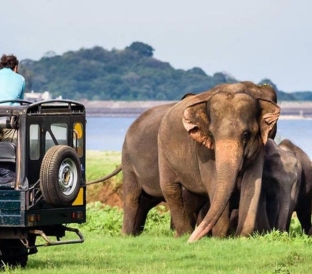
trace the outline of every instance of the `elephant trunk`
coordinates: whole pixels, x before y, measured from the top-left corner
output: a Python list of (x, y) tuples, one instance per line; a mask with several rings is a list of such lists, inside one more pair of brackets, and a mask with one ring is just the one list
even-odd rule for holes
[(230, 197), (233, 192), (234, 187), (236, 183), (238, 172), (241, 169), (243, 156), (242, 157), (242, 152), (237, 141), (226, 141), (222, 141), (216, 142), (215, 147), (216, 170), (217, 178), (216, 186), (210, 208), (204, 219), (191, 235), (188, 241), (189, 243), (194, 242), (198, 240), (207, 234), (214, 226), (217, 222), (224, 211), (229, 201)]

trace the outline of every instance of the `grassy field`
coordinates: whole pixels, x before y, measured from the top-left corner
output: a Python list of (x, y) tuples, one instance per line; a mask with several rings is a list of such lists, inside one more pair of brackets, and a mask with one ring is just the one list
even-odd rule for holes
[(205, 238), (193, 244), (187, 244), (188, 235), (178, 238), (174, 238), (173, 233), (169, 228), (169, 214), (153, 210), (149, 216), (146, 227), (146, 231), (138, 237), (121, 237), (120, 232), (122, 217), (122, 211), (116, 208), (110, 209), (97, 203), (88, 205), (88, 221), (79, 227), (85, 237), (85, 242), (81, 244), (46, 247), (41, 247), (37, 254), (29, 256), (29, 261), (26, 269), (5, 269), (9, 273), (24, 273), (28, 274), (55, 273), (69, 274), (76, 273), (156, 273), (242, 273), (246, 274), (255, 273), (283, 273), (287, 274), (300, 273), (304, 274), (311, 273), (312, 265), (312, 239), (302, 235), (294, 230), (290, 235), (276, 231), (266, 235), (247, 238), (229, 238), (225, 239)]
[[(121, 153), (113, 151), (87, 151), (86, 158), (86, 177), (87, 183), (101, 178), (112, 172), (121, 162)], [(120, 173), (108, 180), (103, 183), (93, 184), (88, 186), (87, 191), (87, 202), (93, 202), (99, 200), (108, 200), (104, 197), (110, 198), (106, 195), (112, 195), (113, 190), (121, 185), (122, 179), (122, 171)]]
[[(86, 171), (87, 181), (90, 181), (98, 179), (105, 176), (107, 174), (108, 174), (116, 168), (121, 162), (121, 154), (120, 152), (112, 151), (87, 151), (86, 156)], [(121, 179), (120, 173), (117, 177), (117, 178)]]
[[(26, 274), (57, 273), (67, 274), (78, 273), (164, 273), (235, 273), (239, 274), (262, 273), (283, 273), (288, 274), (303, 273), (312, 273), (312, 239), (302, 235), (297, 220), (293, 220), (291, 234), (287, 234), (276, 231), (263, 236), (258, 235), (247, 238), (229, 238), (225, 239), (205, 238), (193, 244), (187, 244), (188, 235), (176, 239), (169, 227), (169, 213), (160, 209), (153, 209), (148, 216), (145, 233), (137, 237), (122, 237), (120, 233), (123, 213), (121, 209), (106, 206), (98, 202), (88, 204), (86, 223), (78, 226), (85, 237), (85, 242), (81, 244), (46, 247), (40, 247), (38, 253), (30, 256), (26, 269), (4, 269), (8, 273), (22, 273)], [(94, 180), (108, 173), (120, 163), (120, 153), (110, 152), (87, 152), (87, 176), (89, 180)], [(116, 183), (121, 180), (117, 178)]]
[(262, 237), (234, 239), (218, 239), (206, 238), (194, 244), (186, 244), (187, 236), (177, 239), (170, 235), (150, 235), (146, 233), (138, 237), (109, 236), (102, 233), (88, 232), (84, 231), (86, 242), (82, 244), (43, 248), (35, 255), (30, 256), (27, 268), (23, 270), (19, 269), (7, 271), (11, 273), (39, 273), (60, 273), (64, 274), (79, 273), (156, 273), (227, 273), (242, 273), (246, 274), (257, 273), (299, 273), (306, 274), (311, 273), (312, 265), (312, 239), (298, 239), (279, 234)]

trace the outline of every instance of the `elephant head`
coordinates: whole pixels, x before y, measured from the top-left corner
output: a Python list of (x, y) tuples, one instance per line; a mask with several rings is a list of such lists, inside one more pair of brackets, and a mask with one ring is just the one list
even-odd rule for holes
[[(219, 219), (226, 207), (236, 185), (241, 191), (239, 218), (239, 222), (237, 230), (237, 234), (242, 235), (251, 233), (254, 227), (255, 218), (261, 187), (261, 181), (263, 166), (263, 148), (267, 141), (270, 132), (275, 125), (279, 117), (280, 109), (274, 102), (260, 98), (256, 98), (249, 93), (241, 89), (247, 85), (238, 84), (233, 86), (227, 85), (213, 92), (198, 96), (189, 100), (190, 104), (185, 109), (183, 115), (183, 124), (189, 135), (197, 142), (214, 152), (216, 180), (215, 185), (215, 189), (211, 203), (211, 207), (202, 222), (195, 230), (190, 237), (189, 242), (196, 241), (209, 232)], [(238, 185), (238, 177), (242, 178), (240, 185)]]

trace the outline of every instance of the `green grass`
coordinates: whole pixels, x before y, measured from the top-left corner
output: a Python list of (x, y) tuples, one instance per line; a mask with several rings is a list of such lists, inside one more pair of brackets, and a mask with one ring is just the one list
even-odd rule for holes
[[(176, 239), (169, 236), (154, 236), (145, 234), (138, 237), (125, 237), (117, 236), (113, 237), (103, 234), (85, 232), (87, 242), (77, 245), (42, 248), (38, 254), (31, 256), (27, 267), (22, 273), (125, 273), (246, 273), (311, 273), (311, 260), (312, 252), (311, 241), (295, 240), (285, 241), (281, 240), (271, 241), (265, 238), (247, 239), (214, 239), (210, 238), (204, 239), (194, 244), (186, 244), (187, 237)], [(11, 273), (18, 273), (22, 270), (16, 270)]]
[[(296, 218), (292, 220), (292, 229), (290, 235), (276, 231), (263, 236), (257, 235), (247, 238), (229, 238), (225, 239), (209, 238), (204, 238), (194, 244), (187, 244), (188, 234), (180, 238), (175, 238), (173, 233), (169, 228), (169, 213), (164, 211), (164, 207), (155, 208), (150, 211), (143, 235), (136, 237), (124, 237), (120, 235), (123, 213), (121, 209), (108, 207), (98, 202), (88, 204), (87, 211), (87, 222), (77, 226), (86, 238), (84, 244), (65, 245), (49, 247), (40, 247), (38, 254), (30, 255), (26, 269), (4, 269), (8, 273), (22, 273), (26, 274), (47, 273), (67, 274), (78, 273), (88, 273), (92, 274), (103, 273), (202, 273), (234, 273), (241, 274), (260, 273), (289, 274), (302, 273), (306, 274), (312, 272), (312, 238), (302, 235), (300, 226)], [(111, 152), (88, 152), (87, 157), (88, 168), (87, 177), (91, 176), (93, 180), (109, 173), (120, 163), (120, 153)]]
[[(87, 183), (101, 178), (111, 173), (115, 168), (121, 164), (121, 153), (114, 151), (86, 151), (86, 179)], [(104, 183), (100, 183), (89, 185), (87, 191), (87, 201), (94, 201), (97, 199), (98, 195), (101, 191), (103, 185), (108, 183), (112, 188), (120, 186), (122, 182), (122, 172), (121, 172), (110, 179), (105, 181)]]
[(194, 244), (187, 244), (188, 235), (178, 238), (174, 238), (173, 233), (169, 228), (169, 213), (153, 209), (149, 215), (146, 231), (138, 237), (124, 236), (120, 235), (122, 211), (116, 208), (109, 208), (97, 203), (88, 204), (88, 222), (78, 227), (85, 236), (85, 242), (81, 244), (46, 247), (41, 247), (37, 254), (29, 256), (29, 261), (26, 269), (5, 269), (9, 273), (60, 273), (64, 274), (77, 273), (167, 273), (274, 273), (311, 273), (312, 265), (312, 239), (302, 235), (294, 230), (290, 235), (276, 231), (263, 236), (258, 235), (248, 238), (229, 238), (225, 239), (209, 238), (204, 238)]
[[(105, 176), (115, 169), (121, 162), (121, 154), (120, 152), (112, 151), (87, 151), (86, 154), (86, 171), (87, 181), (95, 180)], [(117, 178), (121, 179), (120, 173), (117, 177)]]

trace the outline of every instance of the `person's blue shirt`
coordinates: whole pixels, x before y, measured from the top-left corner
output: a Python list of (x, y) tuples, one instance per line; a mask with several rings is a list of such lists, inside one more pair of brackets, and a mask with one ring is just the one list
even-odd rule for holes
[(10, 69), (11, 68), (3, 68), (1, 69), (0, 70), (0, 101), (9, 100), (24, 99), (25, 81), (24, 77)]

